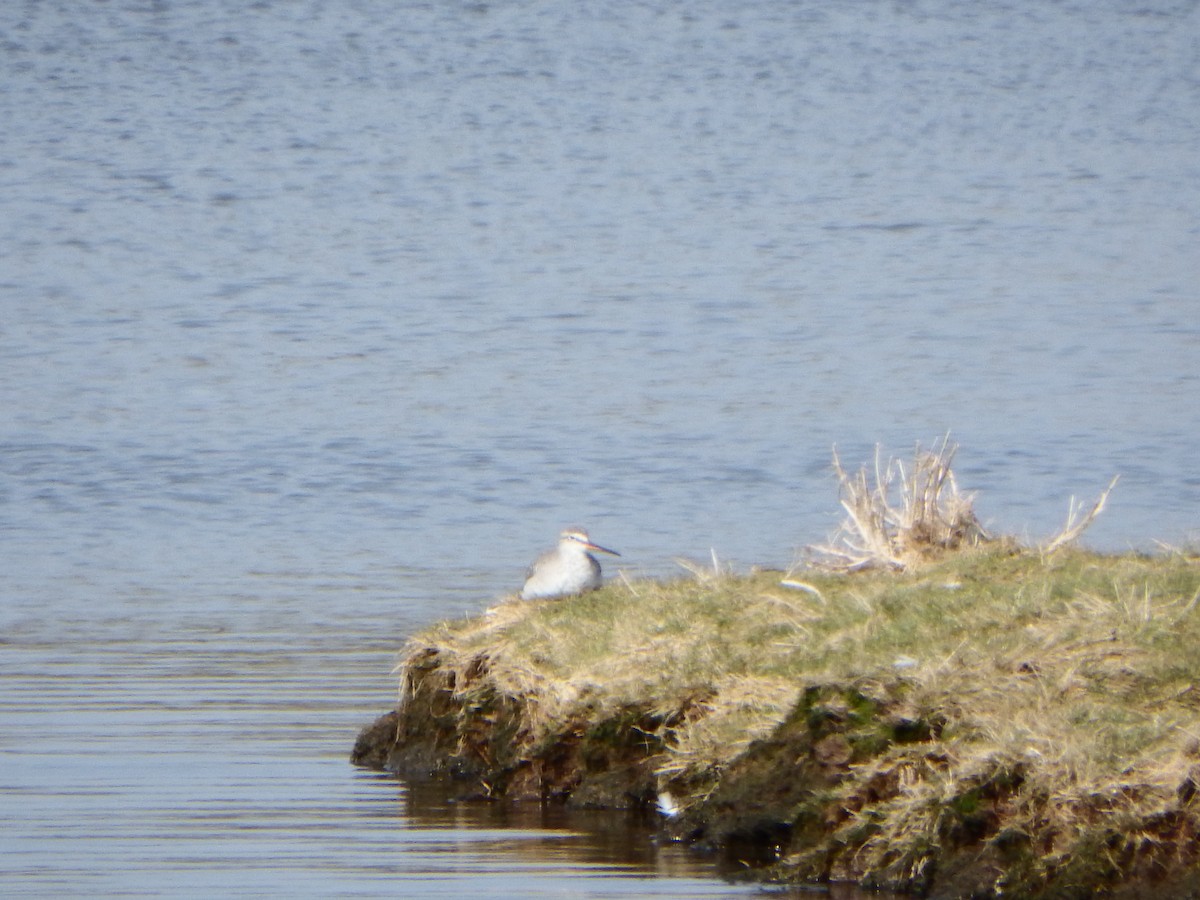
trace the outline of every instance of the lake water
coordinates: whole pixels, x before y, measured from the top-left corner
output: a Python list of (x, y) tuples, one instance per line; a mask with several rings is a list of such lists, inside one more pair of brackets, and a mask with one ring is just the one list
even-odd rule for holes
[(830, 447), (852, 466), (869, 461), (876, 442), (901, 455), (950, 431), (961, 446), (956, 473), (991, 528), (1039, 540), (1063, 524), (1070, 495), (1093, 498), (1116, 473), (1123, 477), (1087, 541), (1109, 551), (1195, 541), (1200, 520), (1200, 7), (1197, 3), (717, 2), (207, 2), (43, 0), (0, 7), (0, 818), (0, 888), (5, 894), (223, 893), (746, 897), (713, 863), (610, 818), (466, 808), (348, 766), (354, 734), (393, 701), (396, 648), (421, 625), (479, 610), (520, 583), (525, 564), (567, 524), (584, 523), (630, 575), (678, 574), (677, 557), (785, 567), (839, 521)]

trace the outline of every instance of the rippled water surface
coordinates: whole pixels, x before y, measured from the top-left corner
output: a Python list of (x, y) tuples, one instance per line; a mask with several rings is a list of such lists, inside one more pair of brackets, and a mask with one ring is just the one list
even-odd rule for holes
[(1037, 540), (1061, 526), (1070, 495), (1093, 496), (1118, 472), (1123, 478), (1088, 539), (1105, 550), (1194, 540), (1200, 503), (1200, 156), (1200, 10), (1196, 3), (699, 3), (47, 2), (0, 7), (0, 768), (0, 887), (7, 893), (216, 893), (745, 896), (708, 862), (619, 822), (462, 808), (349, 767), (354, 733), (392, 702), (395, 649), (422, 624), (478, 610), (519, 583), (525, 565), (566, 523), (584, 523), (630, 574), (671, 574), (677, 556), (784, 567), (839, 520), (829, 449), (851, 465), (953, 431), (960, 480), (991, 527)]

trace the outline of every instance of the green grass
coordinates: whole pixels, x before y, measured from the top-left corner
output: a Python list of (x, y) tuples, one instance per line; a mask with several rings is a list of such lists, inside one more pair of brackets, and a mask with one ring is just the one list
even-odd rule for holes
[[(656, 790), (669, 791), (684, 811), (678, 827), (718, 834), (722, 808), (747, 804), (796, 828), (806, 841), (777, 868), (779, 877), (841, 877), (909, 889), (926, 887), (956, 848), (973, 847), (976, 859), (991, 860), (1008, 888), (1041, 884), (1085, 892), (1150, 858), (1181, 854), (1171, 835), (1200, 833), (1200, 801), (1192, 802), (1200, 770), (1200, 561), (1185, 554), (1105, 556), (1067, 548), (1046, 556), (997, 541), (910, 571), (756, 573), (744, 576), (703, 575), (666, 582), (613, 583), (593, 594), (556, 601), (502, 603), (484, 616), (440, 625), (412, 638), (410, 658), (435, 653), (440, 672), (453, 672), (464, 716), (472, 716), (472, 696), (505, 697), (520, 718), (510, 733), (513, 766), (554, 746), (566, 724), (597, 742), (631, 709), (654, 713), (639, 723)], [(1074, 857), (1090, 849), (1097, 865), (1081, 872)], [(758, 793), (740, 798), (734, 783), (743, 775)], [(776, 807), (757, 798), (765, 791), (779, 793)]]

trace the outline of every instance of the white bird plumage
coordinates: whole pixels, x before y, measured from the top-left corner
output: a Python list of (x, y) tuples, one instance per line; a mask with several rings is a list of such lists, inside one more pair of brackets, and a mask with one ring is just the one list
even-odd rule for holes
[(552, 598), (578, 594), (597, 589), (602, 585), (601, 566), (591, 552), (600, 552), (620, 557), (616, 551), (597, 545), (591, 541), (585, 529), (571, 526), (562, 532), (556, 547), (540, 555), (529, 568), (520, 596), (524, 600)]

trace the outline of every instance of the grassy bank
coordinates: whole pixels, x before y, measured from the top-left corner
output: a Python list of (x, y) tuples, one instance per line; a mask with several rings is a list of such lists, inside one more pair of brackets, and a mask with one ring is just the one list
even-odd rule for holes
[(1194, 866), (1200, 821), (1200, 562), (1188, 555), (1104, 556), (1065, 548), (1048, 556), (995, 543), (910, 572), (815, 573), (698, 576), (665, 583), (613, 584), (596, 593), (559, 601), (503, 604), (477, 618), (441, 624), (413, 638), (405, 655), (402, 714), (383, 729), (392, 767), (408, 771), (455, 770), (489, 796), (561, 798), (611, 805), (663, 802), (672, 812), (663, 823), (675, 835), (720, 845), (749, 838), (779, 849), (771, 878), (848, 879), (881, 886), (960, 895), (974, 890), (1083, 896), (1131, 878), (1175, 878)]
[(848, 523), (811, 566), (735, 576), (714, 570), (667, 582), (617, 580), (591, 594), (554, 601), (506, 601), (476, 618), (443, 623), (412, 638), (403, 656), (400, 705), (360, 736), (353, 759), (412, 777), (451, 773), (478, 796), (662, 809), (663, 830), (679, 838), (759, 856), (759, 877), (784, 881), (847, 880), (931, 896), (1200, 897), (1200, 559), (1193, 553), (1101, 555), (1073, 548), (1073, 542), (1104, 505), (1108, 491), (1089, 509), (1074, 505), (1066, 529), (1037, 550), (987, 536), (949, 470), (953, 450), (945, 439), (936, 451), (848, 476), (834, 457)]

